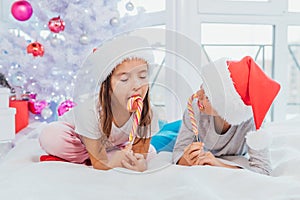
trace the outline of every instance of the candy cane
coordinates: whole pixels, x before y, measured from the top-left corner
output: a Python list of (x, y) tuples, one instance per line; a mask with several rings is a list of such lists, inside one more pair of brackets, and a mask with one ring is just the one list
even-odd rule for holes
[[(192, 126), (192, 131), (194, 132), (194, 136), (195, 136), (197, 142), (199, 141), (198, 136), (198, 128), (194, 114), (193, 108), (192, 107), (192, 103), (194, 99), (198, 97), (198, 96), (196, 93), (194, 94), (189, 98), (187, 106), (188, 110), (188, 114), (189, 114)], [(199, 103), (199, 108), (202, 109), (203, 109), (203, 105)]]
[(129, 140), (130, 144), (132, 144), (136, 133), (137, 128), (140, 122), (142, 110), (143, 108), (143, 101), (141, 97), (139, 96), (134, 96), (129, 99), (127, 105), (127, 109), (131, 112), (135, 112), (134, 115), (134, 119), (131, 131), (129, 135)]

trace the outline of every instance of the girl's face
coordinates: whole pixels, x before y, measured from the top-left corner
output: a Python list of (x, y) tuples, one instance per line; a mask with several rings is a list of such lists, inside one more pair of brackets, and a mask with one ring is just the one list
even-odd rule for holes
[[(211, 104), (208, 98), (205, 94), (205, 92), (202, 87), (203, 86), (201, 86), (199, 91), (197, 92), (198, 98), (198, 106), (201, 112), (202, 112), (208, 115), (216, 116), (218, 115), (216, 111), (215, 111), (211, 105)], [(201, 109), (200, 103), (203, 107)]]
[(126, 60), (116, 67), (112, 74), (111, 78), (112, 94), (112, 100), (118, 102), (122, 107), (127, 108), (127, 102), (130, 97), (139, 95), (144, 99), (149, 88), (148, 75), (148, 68), (147, 64), (144, 60), (140, 59), (129, 59), (131, 60)]

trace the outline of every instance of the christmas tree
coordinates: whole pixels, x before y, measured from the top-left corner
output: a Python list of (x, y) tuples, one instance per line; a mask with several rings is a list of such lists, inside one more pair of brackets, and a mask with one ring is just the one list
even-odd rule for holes
[[(82, 63), (86, 57), (93, 49), (104, 41), (113, 37), (117, 34), (129, 31), (140, 26), (135, 19), (144, 14), (144, 9), (140, 7), (137, 8), (129, 1), (123, 3), (127, 13), (121, 17), (117, 7), (121, 5), (119, 0), (99, 0), (95, 1), (91, 0), (33, 0), (29, 1), (23, 0), (18, 0), (12, 3), (10, 16), (4, 16), (8, 21), (12, 29), (2, 30), (0, 40), (0, 73), (4, 74), (8, 82), (13, 88), (17, 88), (22, 94), (29, 93), (36, 104), (42, 108), (38, 112), (34, 112), (44, 119), (53, 119), (53, 116), (57, 115), (56, 109), (62, 102), (66, 102), (72, 103), (72, 93), (74, 82), (80, 81), (76, 74)], [(133, 16), (130, 13), (132, 12), (138, 13)]]

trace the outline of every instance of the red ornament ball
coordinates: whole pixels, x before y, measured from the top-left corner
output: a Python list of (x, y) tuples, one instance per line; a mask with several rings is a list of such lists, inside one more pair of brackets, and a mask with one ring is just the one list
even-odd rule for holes
[(60, 16), (56, 17), (55, 17), (49, 20), (48, 24), (48, 28), (49, 28), (51, 32), (58, 33), (61, 31), (63, 31), (65, 27), (65, 23), (60, 17)]
[(37, 42), (32, 42), (34, 43), (30, 43), (27, 47), (27, 51), (28, 55), (30, 52), (34, 57), (39, 56), (41, 56), (41, 58), (44, 54), (44, 49), (43, 45)]
[(33, 11), (32, 7), (30, 3), (24, 0), (20, 0), (13, 3), (11, 7), (11, 13), (15, 19), (19, 20), (20, 21), (25, 21), (29, 19), (32, 15)]

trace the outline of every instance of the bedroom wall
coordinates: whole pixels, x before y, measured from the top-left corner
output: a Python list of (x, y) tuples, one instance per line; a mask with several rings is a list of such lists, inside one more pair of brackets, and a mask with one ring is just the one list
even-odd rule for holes
[[(271, 36), (272, 44), (272, 59), (271, 61), (272, 71), (270, 75), (280, 83), (282, 88), (274, 103), (272, 108), (269, 113), (271, 121), (281, 121), (287, 119), (288, 109), (289, 77), (289, 70), (286, 66), (291, 65), (290, 57), (287, 46), (288, 46), (288, 32), (289, 26), (295, 25), (300, 26), (299, 20), (300, 16), (299, 13), (289, 12), (290, 1), (249, 1), (207, 0), (192, 0), (188, 1), (180, 0), (175, 1), (167, 1), (167, 29), (170, 29), (178, 31), (186, 35), (202, 45), (203, 24), (237, 24), (260, 25), (270, 26), (272, 34)], [(212, 33), (211, 37), (217, 40), (224, 37), (222, 37), (222, 32)], [(180, 61), (172, 60), (170, 62), (175, 66), (179, 66)], [(172, 111), (172, 104), (169, 109), (172, 116), (177, 111)], [(174, 83), (176, 84), (176, 79), (173, 79)], [(187, 92), (184, 96), (188, 96)], [(182, 69), (175, 69), (179, 71)]]

